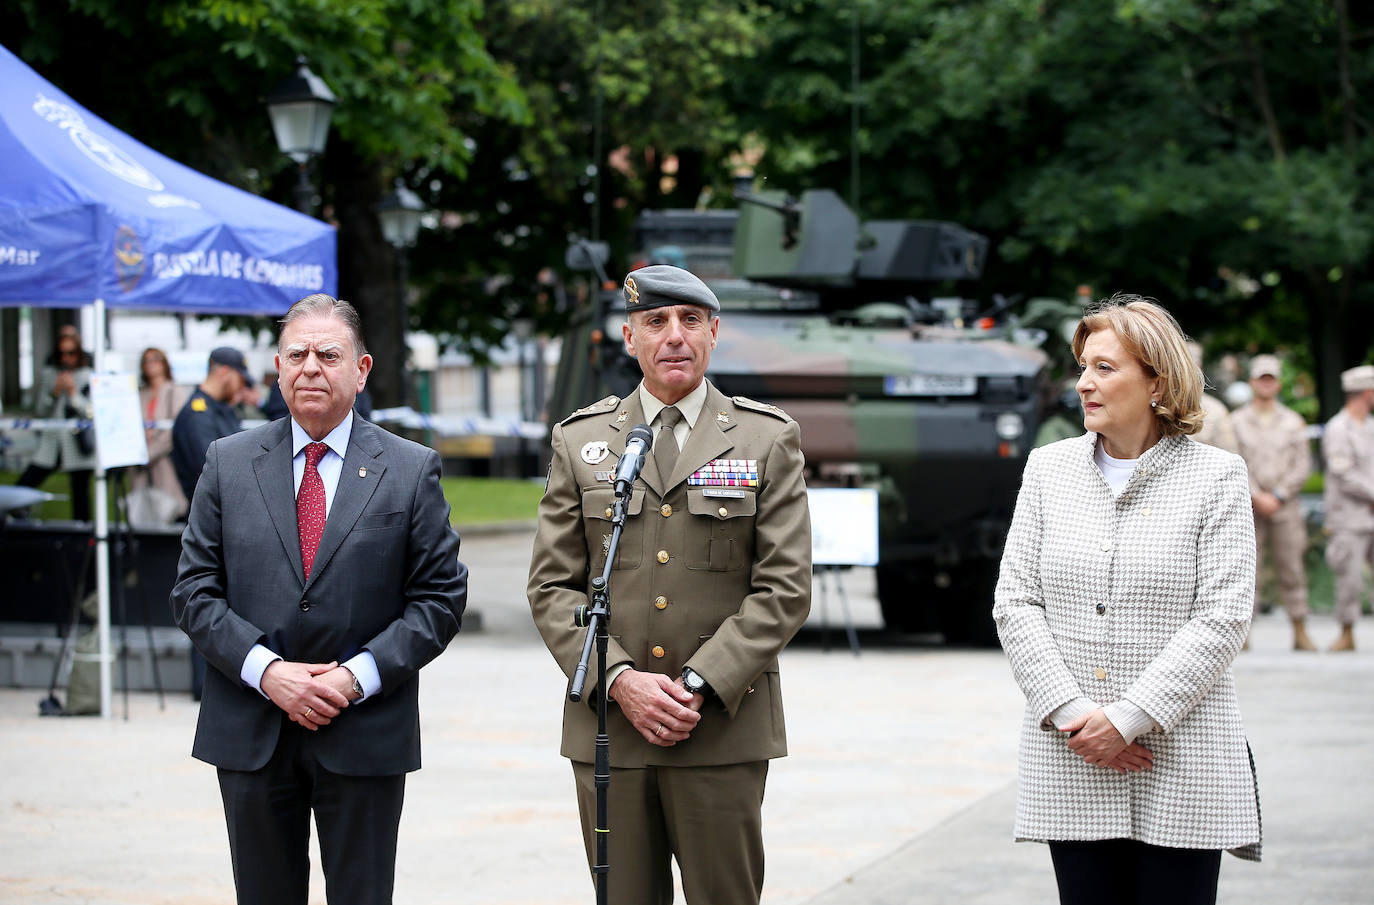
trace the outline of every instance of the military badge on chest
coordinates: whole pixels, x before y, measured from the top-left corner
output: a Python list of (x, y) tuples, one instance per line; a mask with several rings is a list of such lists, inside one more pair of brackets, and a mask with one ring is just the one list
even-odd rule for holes
[(758, 487), (758, 460), (750, 459), (715, 459), (693, 472), (687, 479), (688, 486), (717, 487)]
[(608, 441), (590, 441), (581, 448), (581, 458), (585, 463), (593, 465), (598, 464), (605, 460), (609, 454)]

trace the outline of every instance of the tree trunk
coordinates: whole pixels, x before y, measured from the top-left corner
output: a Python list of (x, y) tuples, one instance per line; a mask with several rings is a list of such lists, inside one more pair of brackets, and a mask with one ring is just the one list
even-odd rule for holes
[(1340, 372), (1362, 363), (1367, 355), (1371, 323), (1371, 316), (1353, 303), (1351, 282), (1348, 276), (1332, 284), (1325, 272), (1308, 272), (1307, 277), (1311, 288), (1309, 306), (1310, 337), (1322, 421), (1331, 418), (1344, 405), (1344, 395), (1340, 383)]
[(334, 218), (338, 226), (339, 296), (351, 302), (360, 313), (365, 343), (375, 362), (367, 386), (376, 408), (403, 404), (402, 375), (405, 364), (405, 349), (400, 320), (400, 297), (396, 253), (383, 239), (375, 208), (381, 196), (384, 181), (380, 161), (360, 157), (355, 148), (343, 141), (332, 142), (325, 159), (327, 183), (333, 192)]

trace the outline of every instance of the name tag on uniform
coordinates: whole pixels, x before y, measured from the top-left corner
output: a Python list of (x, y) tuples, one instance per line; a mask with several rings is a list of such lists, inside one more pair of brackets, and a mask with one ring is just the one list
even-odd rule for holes
[(758, 471), (757, 460), (749, 459), (716, 459), (699, 468), (688, 477), (687, 482), (689, 486), (717, 487), (730, 487), (741, 486), (756, 487), (758, 483)]
[(614, 471), (594, 471), (594, 480), (597, 482), (611, 482), (614, 475)]
[(716, 498), (732, 498), (736, 499), (743, 498), (747, 495), (745, 491), (714, 487), (704, 487), (701, 494), (705, 497)]

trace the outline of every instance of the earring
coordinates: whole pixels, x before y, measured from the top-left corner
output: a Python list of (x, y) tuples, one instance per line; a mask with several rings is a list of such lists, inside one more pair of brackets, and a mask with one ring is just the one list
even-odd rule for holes
[(1158, 402), (1158, 400), (1151, 400), (1150, 406), (1153, 409), (1157, 408)]

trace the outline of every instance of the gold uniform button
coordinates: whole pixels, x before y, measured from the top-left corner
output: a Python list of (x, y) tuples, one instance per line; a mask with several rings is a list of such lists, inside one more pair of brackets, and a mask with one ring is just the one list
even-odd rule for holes
[(661, 646), (656, 645), (652, 648), (651, 652), (655, 658), (661, 658), (665, 656), (665, 649)]
[(1094, 671), (1095, 677), (1099, 680), (1105, 680), (1107, 676), (1107, 671), (1101, 667), (1097, 667)]
[(722, 517), (726, 517), (728, 514), (728, 509), (722, 506), (718, 510), (718, 514)]
[(605, 518), (613, 518), (613, 510), (610, 506), (605, 509)]
[(661, 506), (660, 511), (661, 515), (666, 518), (671, 516), (673, 511), (671, 505), (665, 503)]
[(668, 599), (664, 596), (659, 596), (655, 598), (654, 604), (657, 609), (662, 610), (666, 608), (668, 604)]
[(669, 553), (665, 550), (660, 550), (657, 554), (657, 561), (662, 564), (665, 564), (669, 561), (670, 557)]

